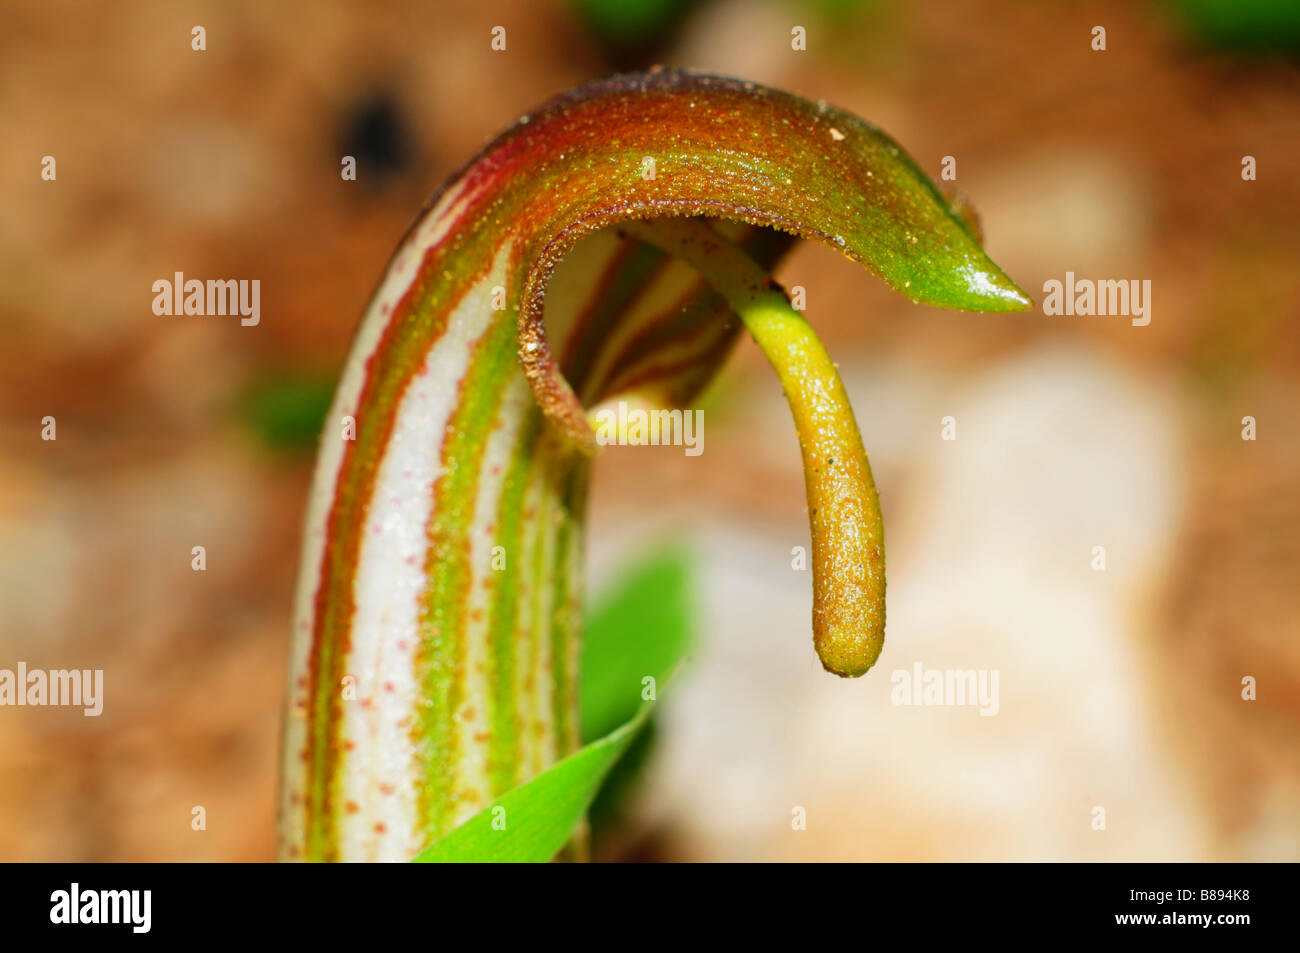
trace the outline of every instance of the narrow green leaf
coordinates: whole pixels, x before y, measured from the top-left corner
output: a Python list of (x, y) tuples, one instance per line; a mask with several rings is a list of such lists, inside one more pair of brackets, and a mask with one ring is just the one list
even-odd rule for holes
[(682, 549), (671, 546), (653, 553), (634, 566), (595, 602), (584, 632), (581, 668), (582, 686), (580, 696), (582, 738), (585, 742), (605, 735), (634, 716), (640, 704), (644, 678), (653, 677), (659, 685), (680, 661), (693, 641), (690, 559)]
[(551, 860), (567, 842), (599, 790), (602, 781), (648, 719), (654, 703), (644, 703), (632, 720), (603, 738), (588, 745), (513, 790), (420, 853), (414, 862), (545, 862)]

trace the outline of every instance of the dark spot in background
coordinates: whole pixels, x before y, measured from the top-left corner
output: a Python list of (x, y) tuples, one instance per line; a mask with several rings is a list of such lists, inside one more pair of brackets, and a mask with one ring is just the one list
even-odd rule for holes
[(374, 193), (387, 190), (412, 168), (417, 151), (414, 135), (404, 116), (401, 102), (393, 91), (383, 90), (367, 94), (353, 101), (344, 114), (339, 147), (340, 157), (350, 155), (356, 158), (357, 184)]

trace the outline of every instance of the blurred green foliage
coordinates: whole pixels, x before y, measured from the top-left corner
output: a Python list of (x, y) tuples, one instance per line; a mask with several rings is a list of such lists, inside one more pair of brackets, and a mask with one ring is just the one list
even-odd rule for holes
[[(584, 636), (582, 665), (581, 720), (584, 741), (598, 737), (635, 713), (644, 676), (653, 676), (658, 687), (694, 645), (696, 612), (692, 587), (693, 565), (687, 553), (674, 545), (653, 551), (637, 562), (591, 607)], [(656, 720), (652, 716), (610, 771), (588, 813), (595, 848), (622, 822), (622, 810), (651, 759), (658, 731)]]
[(623, 69), (639, 68), (651, 65), (659, 52), (669, 45), (689, 12), (699, 4), (699, 0), (571, 0), (575, 15), (599, 50), (613, 66)]
[[(600, 53), (610, 65), (618, 69), (639, 69), (653, 65), (668, 52), (686, 21), (697, 8), (709, 5), (706, 0), (570, 0), (574, 15)], [(804, 0), (785, 4), (794, 21), (809, 19), (830, 24), (843, 22), (863, 13), (896, 6), (898, 0)]]
[(254, 380), (238, 398), (235, 409), (236, 417), (244, 428), (253, 433), (264, 446), (273, 451), (291, 455), (310, 454), (316, 446), (332, 399), (336, 382), (332, 376), (293, 372), (268, 374)]
[(584, 742), (603, 736), (633, 716), (640, 705), (644, 678), (653, 677), (659, 685), (687, 652), (692, 641), (693, 604), (690, 591), (691, 565), (684, 551), (674, 546), (655, 551), (630, 567), (590, 608), (582, 646), (581, 729)]
[(1300, 53), (1300, 0), (1166, 0), (1202, 42), (1216, 48), (1244, 51)]

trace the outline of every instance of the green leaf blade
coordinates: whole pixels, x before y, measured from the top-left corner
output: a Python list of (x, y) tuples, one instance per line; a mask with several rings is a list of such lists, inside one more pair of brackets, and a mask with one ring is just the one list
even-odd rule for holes
[(485, 862), (548, 862), (563, 848), (597, 794), (606, 776), (647, 720), (654, 705), (646, 703), (632, 720), (603, 738), (588, 745), (513, 790), (420, 853), (414, 862), (431, 863)]

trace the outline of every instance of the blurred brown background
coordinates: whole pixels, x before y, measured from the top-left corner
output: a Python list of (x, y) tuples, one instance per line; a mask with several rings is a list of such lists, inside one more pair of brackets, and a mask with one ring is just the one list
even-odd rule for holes
[[(105, 711), (0, 708), (0, 859), (269, 859), (292, 584), (315, 429), (367, 296), (422, 201), (490, 136), (549, 95), (613, 69), (662, 62), (743, 76), (846, 107), (890, 131), (933, 176), (954, 155), (958, 187), (981, 213), (989, 253), (1038, 300), (1049, 277), (1151, 279), (1152, 324), (1136, 329), (1125, 318), (964, 315), (914, 307), (826, 248), (800, 248), (778, 276), (808, 289), (808, 313), (842, 367), (881, 489), (890, 546), (890, 640), (875, 672), (847, 683), (821, 673), (809, 645), (809, 575), (790, 570), (790, 548), (808, 543), (798, 451), (778, 385), (745, 341), (707, 404), (706, 454), (687, 459), (678, 448), (615, 448), (596, 468), (590, 572), (595, 588), (650, 540), (679, 536), (699, 555), (704, 642), (666, 707), (655, 762), (609, 855), (688, 859), (1296, 859), (1300, 814), (1300, 425), (1300, 63), (1287, 4), (1154, 3), (661, 1), (630, 8), (617, 3), (72, 2), (6, 3), (0, 29), (0, 666), (104, 668)], [(151, 282), (173, 274), (262, 280), (262, 324), (153, 315)], [(1000, 713), (891, 706), (889, 673), (920, 661), (928, 668), (998, 668)], [(340, 181), (341, 155), (358, 156), (358, 182)], [(808, 51), (791, 51), (791, 26), (807, 27)], [(207, 547), (207, 572), (190, 570), (192, 546)], [(57, 181), (40, 180), (41, 156), (57, 158)], [(1240, 700), (1244, 675), (1258, 678), (1258, 701)], [(43, 416), (57, 417), (58, 441), (40, 440)], [(507, 52), (488, 48), (495, 25), (507, 27)], [(958, 419), (958, 440), (939, 441), (945, 415)], [(1258, 441), (1241, 440), (1242, 416), (1258, 420)], [(190, 50), (192, 26), (206, 28), (207, 51)], [(1092, 26), (1107, 28), (1107, 51), (1091, 50)], [(808, 830), (791, 831), (792, 807), (807, 809)], [(194, 805), (206, 807), (207, 831), (190, 830)], [(1090, 569), (1095, 545), (1107, 547), (1107, 571)], [(1246, 154), (1257, 157), (1258, 181), (1241, 179)], [(1096, 805), (1107, 808), (1107, 831), (1089, 826)]]

